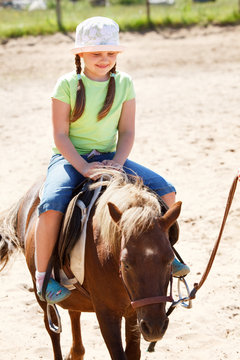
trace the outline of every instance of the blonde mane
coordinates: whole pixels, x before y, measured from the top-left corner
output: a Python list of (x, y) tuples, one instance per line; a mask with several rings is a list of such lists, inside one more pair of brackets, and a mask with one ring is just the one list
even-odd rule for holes
[[(104, 170), (104, 176), (107, 175), (108, 179), (99, 183), (108, 187), (106, 189), (97, 202), (95, 217), (101, 236), (111, 249), (116, 252), (119, 248), (120, 244), (120, 228), (123, 233), (126, 242), (129, 240), (130, 236), (137, 236), (142, 232), (148, 229), (152, 225), (155, 218), (161, 216), (161, 208), (157, 197), (144, 186), (142, 180), (138, 177), (129, 177), (124, 173), (112, 170)], [(122, 217), (118, 226), (111, 218), (107, 204), (109, 202), (111, 202), (117, 206), (122, 213)], [(93, 185), (94, 188), (100, 185), (98, 183)]]

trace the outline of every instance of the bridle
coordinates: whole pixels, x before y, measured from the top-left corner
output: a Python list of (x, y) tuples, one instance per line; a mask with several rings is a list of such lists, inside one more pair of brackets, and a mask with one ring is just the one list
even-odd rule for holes
[[(129, 290), (123, 276), (122, 275), (121, 267), (122, 263), (121, 259), (121, 255), (123, 248), (122, 246), (121, 249), (119, 264), (119, 276), (122, 280), (124, 286), (127, 292), (131, 302), (131, 305), (134, 310), (141, 307), (148, 305), (163, 303), (169, 302), (174, 303), (174, 300), (172, 294), (172, 289), (173, 279), (172, 271), (171, 269), (170, 281), (169, 279), (170, 288), (169, 295), (167, 296), (161, 295), (163, 296), (156, 296), (150, 297), (134, 300), (132, 298)], [(122, 240), (124, 244), (124, 236), (122, 233)]]
[[(174, 309), (178, 304), (182, 304), (185, 307), (190, 308), (192, 307), (191, 300), (181, 296), (180, 287), (181, 282), (183, 282), (187, 291), (189, 296), (189, 290), (186, 282), (183, 277), (178, 278), (178, 287), (179, 299), (176, 301), (174, 301), (172, 292), (173, 286), (173, 273), (171, 268), (171, 271), (169, 283), (169, 295), (162, 295), (149, 297), (135, 300), (132, 299), (130, 292), (122, 274), (121, 268), (122, 264), (121, 256), (123, 249), (123, 245), (121, 247), (119, 263), (119, 275), (125, 288), (130, 300), (132, 308), (135, 310), (144, 306), (155, 304), (165, 303), (170, 302), (171, 304), (169, 308), (166, 313), (166, 316), (169, 316)], [(183, 262), (183, 261), (177, 252), (171, 244), (171, 246), (176, 256)], [(124, 238), (124, 234), (122, 234), (122, 244), (124, 244), (125, 243)], [(188, 299), (188, 305), (186, 302)], [(119, 228), (120, 232), (122, 230)]]
[[(127, 292), (130, 299), (132, 308), (135, 310), (141, 307), (154, 304), (157, 304), (170, 302), (171, 304), (166, 313), (166, 316), (169, 316), (176, 307), (180, 304), (184, 307), (187, 308), (191, 308), (192, 306), (192, 302), (190, 298), (189, 299), (190, 293), (190, 292), (186, 281), (184, 277), (179, 277), (178, 280), (178, 295), (179, 299), (178, 300), (174, 300), (172, 293), (173, 283), (173, 276), (171, 272), (171, 274), (169, 282), (170, 286), (169, 291), (169, 295), (156, 296), (144, 298), (136, 300), (132, 300), (132, 298), (121, 272), (121, 268), (119, 270), (119, 275)], [(181, 284), (184, 284), (187, 295), (186, 297), (183, 297), (181, 293)], [(120, 261), (120, 265), (121, 267), (121, 262)]]
[[(173, 277), (172, 268), (169, 283), (169, 295), (162, 295), (149, 297), (135, 300), (133, 300), (127, 285), (122, 274), (121, 267), (122, 263), (121, 258), (121, 254), (120, 252), (119, 269), (119, 277), (120, 277), (128, 295), (131, 303), (132, 308), (135, 310), (141, 307), (154, 304), (157, 304), (170, 302), (171, 304), (169, 308), (166, 313), (166, 316), (169, 316), (176, 306), (180, 304), (185, 307), (187, 308), (191, 308), (192, 307), (191, 300), (186, 297), (182, 297), (180, 289), (180, 283), (184, 283), (186, 289), (189, 297), (190, 292), (188, 286), (184, 277), (182, 277), (178, 278), (178, 290), (179, 298), (176, 302), (173, 297), (173, 290), (172, 292), (173, 286)], [(172, 248), (174, 252), (177, 256), (182, 262), (182, 260), (176, 250), (175, 250), (172, 245)], [(124, 240), (124, 236), (122, 233), (122, 240)], [(123, 249), (123, 247), (122, 246), (121, 249), (121, 253)], [(185, 302), (188, 301), (188, 303)]]
[[(190, 292), (186, 281), (184, 277), (178, 277), (178, 288), (179, 300), (174, 301), (172, 294), (172, 288), (173, 278), (172, 273), (170, 279), (170, 296), (158, 296), (145, 298), (136, 300), (132, 300), (129, 292), (120, 271), (120, 275), (122, 278), (123, 283), (127, 291), (130, 298), (133, 309), (136, 309), (148, 305), (161, 303), (172, 302), (166, 314), (168, 317), (176, 307), (180, 304), (186, 308), (192, 308), (192, 299), (195, 299), (197, 291), (200, 289), (206, 280), (210, 271), (218, 249), (223, 232), (230, 209), (234, 196), (238, 181), (238, 174), (234, 179), (230, 189), (224, 214), (221, 226), (218, 237), (215, 243), (209, 260), (205, 270), (199, 283), (195, 283), (193, 288), (191, 292)], [(187, 296), (182, 297), (180, 289), (181, 283), (183, 283), (187, 292)], [(172, 250), (176, 253), (175, 249)]]

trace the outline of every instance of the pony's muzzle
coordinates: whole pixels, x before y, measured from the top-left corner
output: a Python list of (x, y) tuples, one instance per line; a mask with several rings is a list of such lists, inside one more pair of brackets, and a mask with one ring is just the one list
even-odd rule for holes
[(160, 323), (154, 324), (153, 324), (145, 319), (146, 320), (142, 319), (139, 324), (141, 332), (143, 336), (146, 341), (157, 341), (161, 339), (164, 335), (168, 327), (169, 321), (170, 320), (166, 317), (164, 321)]

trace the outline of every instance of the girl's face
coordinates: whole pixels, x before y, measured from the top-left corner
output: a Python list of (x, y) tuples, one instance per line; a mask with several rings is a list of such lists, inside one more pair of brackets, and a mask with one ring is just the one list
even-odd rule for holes
[(114, 67), (118, 53), (119, 52), (92, 52), (90, 53), (85, 53), (79, 54), (84, 61), (85, 66), (84, 68), (84, 72), (86, 76), (93, 80), (100, 81), (104, 81), (108, 80), (109, 76), (109, 71)]

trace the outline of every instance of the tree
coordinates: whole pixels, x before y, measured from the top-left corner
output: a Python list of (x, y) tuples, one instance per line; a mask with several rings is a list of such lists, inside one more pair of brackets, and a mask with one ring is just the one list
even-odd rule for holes
[(63, 30), (62, 18), (61, 9), (61, 0), (56, 0), (56, 12), (57, 20), (58, 28), (61, 30)]

